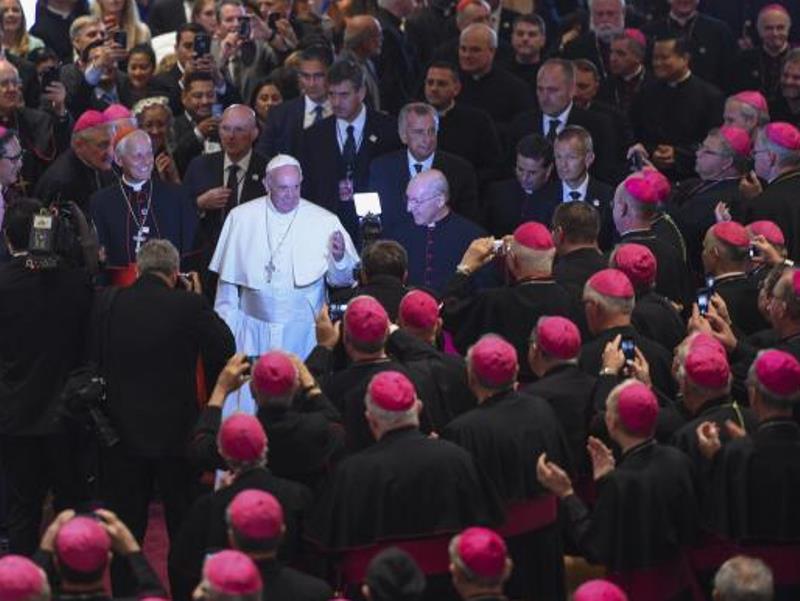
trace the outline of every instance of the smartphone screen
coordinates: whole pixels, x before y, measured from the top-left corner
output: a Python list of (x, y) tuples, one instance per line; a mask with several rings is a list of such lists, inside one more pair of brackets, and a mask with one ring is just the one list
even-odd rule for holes
[(352, 194), (356, 212), (358, 217), (364, 217), (369, 214), (376, 215), (381, 215), (381, 204), (379, 194), (375, 192), (365, 192)]

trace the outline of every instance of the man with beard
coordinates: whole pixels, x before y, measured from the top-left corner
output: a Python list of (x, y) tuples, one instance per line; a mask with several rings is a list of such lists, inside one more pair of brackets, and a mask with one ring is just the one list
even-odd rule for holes
[(602, 81), (604, 85), (610, 73), (610, 64), (611, 42), (614, 36), (623, 33), (625, 21), (625, 0), (594, 0), (589, 3), (590, 7), (590, 15), (589, 30), (565, 46), (563, 56), (568, 59), (584, 58), (593, 62), (597, 67)]
[(800, 127), (800, 49), (793, 49), (787, 53), (783, 66), (780, 82), (780, 93), (773, 98), (770, 104), (770, 115), (773, 121), (786, 121)]

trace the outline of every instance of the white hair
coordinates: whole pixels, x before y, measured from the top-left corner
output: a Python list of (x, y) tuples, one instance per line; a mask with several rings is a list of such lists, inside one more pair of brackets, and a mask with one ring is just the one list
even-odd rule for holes
[(472, 23), (462, 31), (459, 37), (459, 42), (463, 41), (464, 37), (471, 31), (481, 30), (488, 34), (491, 48), (497, 49), (498, 45), (498, 36), (496, 31), (488, 25), (484, 23)]

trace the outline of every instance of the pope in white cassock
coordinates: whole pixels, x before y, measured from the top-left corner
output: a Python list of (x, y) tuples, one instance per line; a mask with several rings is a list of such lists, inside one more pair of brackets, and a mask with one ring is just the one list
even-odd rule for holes
[[(219, 276), (215, 308), (235, 335), (237, 351), (254, 357), (274, 348), (293, 353), (304, 359), (315, 346), (315, 317), (325, 302), (326, 281), (333, 286), (350, 286), (353, 281), (353, 270), (359, 258), (352, 241), (336, 215), (300, 197), (302, 171), (298, 161), (289, 155), (277, 155), (267, 164), (264, 182), (268, 195), (242, 204), (232, 210), (225, 220), (210, 266)], [(234, 403), (227, 399), (224, 414), (239, 410), (254, 413), (254, 405), (248, 386), (242, 386)]]

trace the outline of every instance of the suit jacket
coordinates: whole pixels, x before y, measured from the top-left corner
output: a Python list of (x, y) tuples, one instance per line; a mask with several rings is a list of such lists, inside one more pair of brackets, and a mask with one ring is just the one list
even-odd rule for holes
[(184, 175), (192, 159), (203, 154), (204, 150), (204, 144), (197, 137), (194, 132), (195, 124), (189, 118), (186, 113), (182, 113), (173, 120), (173, 129), (175, 141), (175, 148), (173, 152), (173, 157), (180, 175)]
[[(336, 117), (332, 115), (303, 132), (302, 152), (301, 161), (304, 175), (303, 186), (303, 197), (331, 211), (337, 215), (353, 240), (360, 240), (358, 221), (352, 201), (339, 201), (339, 182), (346, 177), (346, 167), (337, 141)], [(369, 191), (369, 170), (372, 160), (376, 157), (401, 147), (394, 118), (367, 108), (366, 119), (361, 143), (357, 151), (352, 179), (354, 192)]]
[(233, 335), (202, 295), (170, 288), (157, 276), (145, 273), (131, 287), (121, 290), (114, 301), (109, 319), (108, 341), (104, 362), (108, 388), (108, 411), (112, 423), (130, 454), (148, 457), (181, 456), (185, 453), (189, 438), (198, 416), (195, 373), (198, 356), (202, 356), (207, 377), (213, 381), (235, 350)]
[[(585, 199), (582, 199), (600, 212), (600, 232), (598, 238), (598, 243), (603, 250), (609, 250), (617, 237), (612, 215), (612, 206), (615, 189), (610, 186), (590, 176)], [(556, 207), (563, 202), (563, 190), (562, 181), (556, 177), (537, 193), (542, 200), (543, 206), (551, 207), (550, 212), (544, 214), (542, 223), (549, 225)]]
[[(406, 188), (411, 178), (408, 165), (408, 150), (399, 150), (379, 157), (373, 161), (370, 167), (369, 187), (380, 194), (382, 206), (382, 226), (387, 230), (401, 222), (410, 222), (411, 218), (406, 208), (405, 197)], [(441, 170), (446, 177), (450, 187), (449, 205), (453, 211), (476, 222), (478, 215), (477, 183), (474, 171), (468, 162), (457, 156), (436, 150), (431, 168)]]
[(148, 11), (147, 22), (153, 37), (165, 33), (175, 31), (182, 25), (186, 23), (186, 17), (183, 0), (155, 0)]
[[(151, 82), (151, 86), (155, 95), (163, 95), (168, 97), (170, 102), (170, 108), (175, 116), (180, 115), (185, 111), (181, 101), (182, 89), (180, 82), (182, 75), (177, 63), (168, 71), (155, 76)], [(225, 93), (218, 97), (218, 102), (226, 106), (242, 102), (242, 98), (236, 88), (228, 80), (224, 71), (222, 76), (226, 78)]]
[(381, 25), (383, 37), (381, 52), (376, 65), (379, 76), (379, 86), (382, 110), (394, 115), (398, 114), (400, 109), (413, 98), (419, 70), (414, 52), (405, 33), (401, 28), (401, 20), (382, 8), (378, 8), (377, 17)]
[(304, 129), (305, 95), (286, 101), (270, 109), (263, 128), (254, 146), (254, 150), (268, 160), (278, 154), (283, 153), (298, 157), (301, 151), (301, 146)]
[(485, 111), (458, 102), (449, 110), (440, 116), (438, 139), (438, 148), (461, 157), (470, 162), (475, 170), (480, 184), (496, 179), (502, 171), (503, 151), (501, 140), (493, 121)]
[[(591, 173), (598, 178), (608, 182), (616, 182), (620, 171), (619, 163), (622, 157), (617, 156), (617, 150), (619, 146), (612, 121), (606, 114), (585, 110), (573, 105), (567, 119), (567, 125), (579, 125), (588, 130), (592, 137), (596, 160), (592, 166)], [(543, 135), (547, 133), (543, 128), (541, 111), (538, 107), (529, 111), (519, 114), (510, 125), (510, 143), (507, 150), (512, 151), (520, 139), (526, 135), (536, 133)]]
[(522, 188), (516, 178), (511, 178), (489, 184), (483, 196), (484, 223), (491, 234), (497, 238), (511, 233), (522, 223), (528, 221), (535, 221), (548, 225), (556, 205), (551, 194), (546, 197), (542, 194), (548, 186), (529, 194)]
[(789, 257), (794, 260), (800, 259), (800, 209), (794, 199), (797, 199), (800, 191), (800, 169), (783, 174), (768, 184), (761, 194), (755, 198), (743, 204), (744, 224), (760, 219), (772, 220), (781, 225), (786, 237), (786, 247)]

